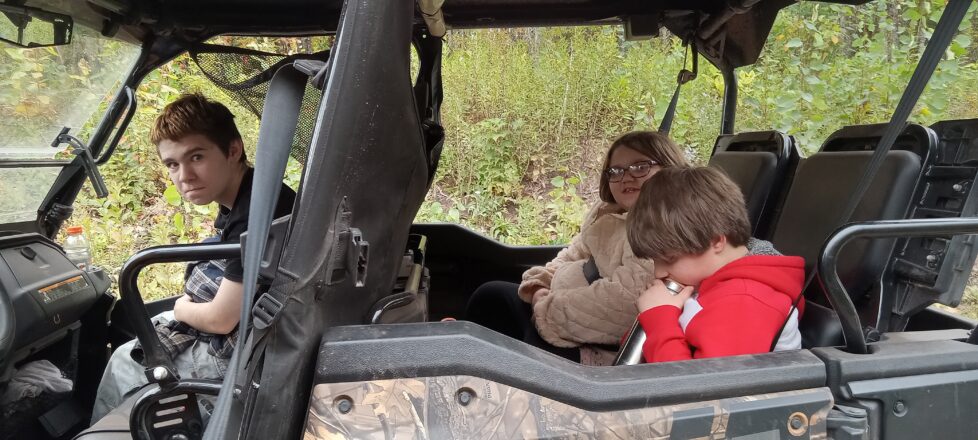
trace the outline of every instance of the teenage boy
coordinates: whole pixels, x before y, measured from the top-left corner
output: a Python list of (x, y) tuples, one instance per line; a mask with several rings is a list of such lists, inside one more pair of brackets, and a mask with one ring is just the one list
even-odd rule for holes
[(722, 172), (713, 168), (665, 168), (646, 182), (627, 220), (627, 236), (634, 254), (641, 258), (652, 258), (655, 264), (655, 278), (637, 300), (639, 321), (648, 336), (642, 352), (647, 363), (767, 352), (783, 326), (775, 350), (799, 349), (801, 339), (797, 327), (799, 314), (804, 311), (804, 300), (800, 298), (804, 277), (804, 260), (800, 257), (773, 255), (754, 255), (749, 252), (750, 227), (741, 190)]
[[(224, 105), (197, 94), (185, 94), (166, 106), (155, 122), (150, 137), (171, 180), (183, 198), (197, 205), (219, 204), (219, 213), (214, 224), (219, 234), (218, 241), (223, 243), (236, 242), (247, 228), (254, 170), (248, 163), (242, 140), (230, 111)], [(200, 262), (188, 268), (183, 295), (176, 301), (172, 312), (166, 312), (153, 319), (165, 352), (172, 358), (181, 378), (223, 378), (236, 338), (244, 291), (242, 261), (238, 258)], [(98, 389), (92, 420), (97, 421), (131, 394), (147, 383), (141, 350), (136, 341), (130, 341), (115, 351), (109, 361)], [(274, 214), (275, 218), (291, 213), (296, 194), (283, 183)]]

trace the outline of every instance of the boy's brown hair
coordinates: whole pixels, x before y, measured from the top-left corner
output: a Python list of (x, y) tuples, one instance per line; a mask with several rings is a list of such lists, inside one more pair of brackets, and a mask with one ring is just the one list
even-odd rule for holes
[(682, 256), (702, 254), (709, 248), (712, 242), (723, 235), (732, 246), (744, 246), (750, 238), (750, 226), (743, 196), (739, 187), (720, 170), (708, 167), (677, 167), (663, 169), (644, 183), (638, 199), (627, 217), (627, 234), (629, 245), (636, 256), (671, 262)]
[[(157, 146), (164, 140), (175, 141), (189, 135), (203, 135), (216, 144), (225, 156), (228, 156), (231, 143), (236, 140), (241, 140), (241, 136), (234, 122), (234, 116), (226, 106), (216, 101), (210, 100), (202, 95), (194, 93), (181, 95), (178, 99), (166, 105), (162, 112), (157, 118), (150, 134), (151, 142)], [(242, 148), (241, 162), (247, 161), (245, 152)]]
[(613, 142), (607, 153), (602, 166), (599, 189), (600, 199), (608, 203), (616, 203), (610, 188), (610, 183), (605, 172), (610, 165), (611, 156), (619, 147), (626, 147), (642, 154), (657, 162), (662, 168), (684, 166), (690, 166), (679, 146), (674, 143), (668, 136), (652, 131), (634, 131), (623, 135)]

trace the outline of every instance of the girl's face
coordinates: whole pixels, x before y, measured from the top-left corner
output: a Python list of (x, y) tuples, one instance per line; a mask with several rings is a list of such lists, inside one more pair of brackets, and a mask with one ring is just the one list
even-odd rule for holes
[(609, 168), (604, 171), (608, 177), (609, 187), (616, 203), (627, 211), (633, 207), (637, 200), (643, 183), (660, 170), (661, 166), (649, 157), (627, 147), (623, 146), (613, 150), (610, 160)]

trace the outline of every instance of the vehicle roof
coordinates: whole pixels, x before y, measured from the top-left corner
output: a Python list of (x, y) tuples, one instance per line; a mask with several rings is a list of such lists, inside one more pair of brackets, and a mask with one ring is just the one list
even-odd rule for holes
[[(715, 21), (725, 23), (707, 38), (696, 38), (701, 52), (717, 66), (737, 67), (755, 63), (779, 10), (796, 2), (792, 0), (445, 0), (441, 9), (448, 29), (587, 25), (632, 23), (634, 28), (657, 29), (660, 24), (676, 35), (690, 36), (698, 26), (701, 33)], [(342, 6), (341, 0), (29, 0), (27, 5), (72, 15), (76, 21), (123, 39), (139, 40), (172, 38), (181, 41), (201, 41), (219, 34), (255, 34), (278, 35), (326, 34), (335, 32)], [(840, 0), (836, 3), (858, 4), (869, 1)], [(421, 0), (436, 5), (441, 0)], [(418, 24), (423, 22), (418, 14)]]

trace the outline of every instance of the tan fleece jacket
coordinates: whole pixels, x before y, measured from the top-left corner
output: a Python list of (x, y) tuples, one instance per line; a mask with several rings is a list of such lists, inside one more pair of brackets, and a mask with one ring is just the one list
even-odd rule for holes
[[(627, 242), (624, 211), (616, 205), (599, 202), (586, 215), (580, 234), (546, 266), (532, 268), (525, 272), (519, 290), (520, 298), (529, 303), (535, 290), (544, 289), (533, 311), (533, 321), (542, 338), (555, 346), (573, 347), (585, 344), (618, 344), (633, 322), (637, 312), (636, 299), (645, 288), (653, 272), (651, 260), (643, 260), (634, 256)], [(602, 278), (589, 285), (584, 277), (583, 266), (592, 255)]]

